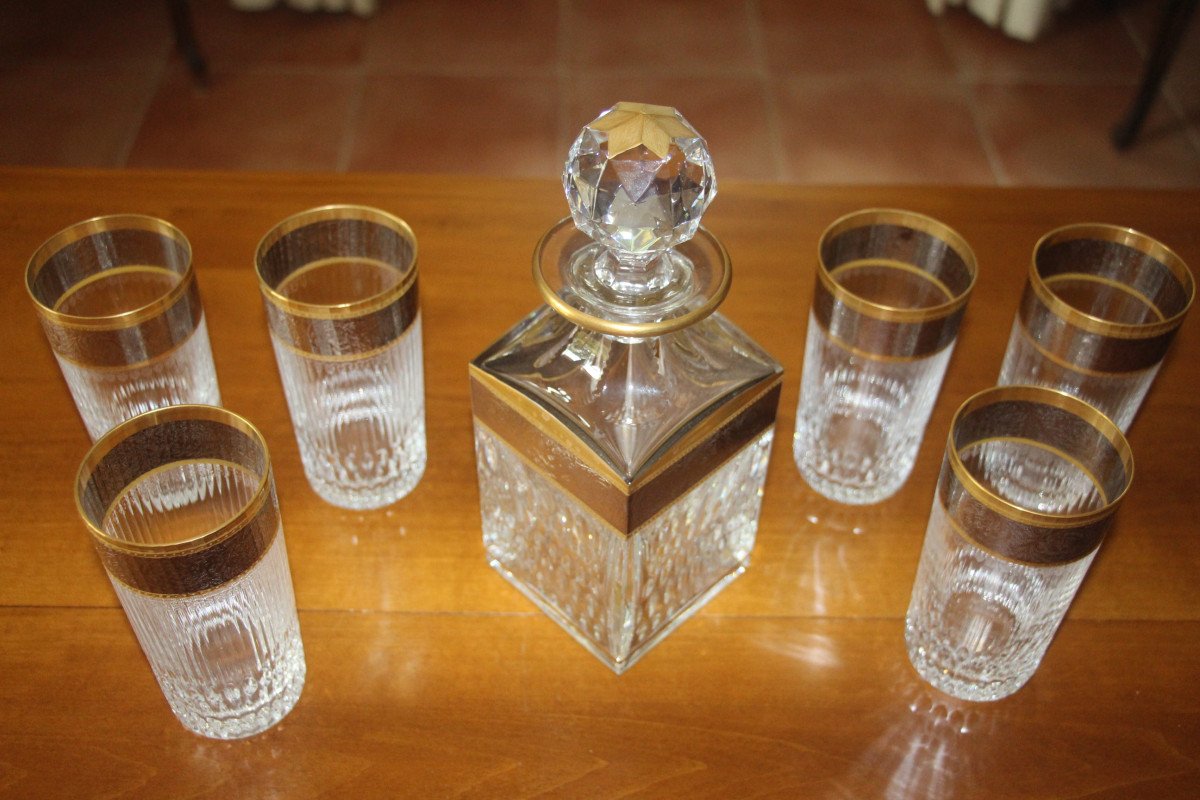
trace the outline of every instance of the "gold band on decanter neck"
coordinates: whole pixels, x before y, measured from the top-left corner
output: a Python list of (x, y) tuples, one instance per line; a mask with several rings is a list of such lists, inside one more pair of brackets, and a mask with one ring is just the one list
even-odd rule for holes
[(567, 282), (563, 273), (571, 255), (592, 244), (592, 240), (577, 229), (571, 218), (565, 218), (551, 228), (538, 243), (533, 253), (533, 278), (546, 304), (574, 324), (601, 333), (630, 338), (647, 338), (667, 334), (690, 326), (712, 314), (728, 294), (732, 279), (732, 269), (728, 254), (721, 242), (701, 226), (693, 238), (676, 246), (676, 251), (707, 272), (692, 276), (700, 281), (693, 289), (694, 295), (689, 303), (672, 307), (662, 319), (647, 322), (627, 321), (599, 316), (580, 307), (583, 302), (572, 303), (564, 295)]

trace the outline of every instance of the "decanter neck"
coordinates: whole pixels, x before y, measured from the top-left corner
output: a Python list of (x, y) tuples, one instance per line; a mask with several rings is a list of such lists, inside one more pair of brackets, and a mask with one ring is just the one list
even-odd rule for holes
[(688, 258), (673, 250), (637, 258), (622, 253), (620, 257), (611, 250), (598, 244), (584, 248), (576, 254), (570, 268), (564, 276), (565, 287), (587, 303), (596, 306), (604, 315), (633, 320), (661, 318), (664, 313), (693, 297), (693, 267)]
[(712, 313), (728, 293), (732, 272), (726, 251), (710, 233), (701, 227), (695, 237), (674, 248), (669, 249), (639, 268), (613, 259), (604, 246), (588, 239), (568, 217), (551, 228), (540, 240), (533, 254), (533, 277), (545, 302), (573, 323), (598, 332), (632, 339), (659, 336), (690, 326)]

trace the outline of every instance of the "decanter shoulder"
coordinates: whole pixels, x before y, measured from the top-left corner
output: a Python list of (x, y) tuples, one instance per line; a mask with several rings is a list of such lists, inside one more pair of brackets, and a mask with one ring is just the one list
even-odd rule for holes
[(624, 474), (634, 475), (670, 440), (700, 416), (707, 416), (745, 391), (778, 377), (783, 371), (777, 362), (735, 325), (717, 313), (690, 327), (661, 337), (630, 339), (599, 333), (572, 324), (545, 307), (526, 318), (473, 362), (475, 367), (515, 389), (565, 423)]

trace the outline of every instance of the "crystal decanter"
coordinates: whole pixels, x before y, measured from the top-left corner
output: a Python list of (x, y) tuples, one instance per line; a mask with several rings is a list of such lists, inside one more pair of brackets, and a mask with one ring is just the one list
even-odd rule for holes
[(699, 224), (717, 190), (708, 145), (674, 108), (621, 102), (584, 128), (570, 149), (562, 180), (572, 215), (549, 230), (534, 251), (534, 276), (546, 302), (471, 362), (470, 373), (484, 544), (489, 564), (610, 667), (620, 674), (747, 568), (755, 539), (782, 374), (779, 364), (715, 309), (730, 289), (730, 258), (718, 240)]

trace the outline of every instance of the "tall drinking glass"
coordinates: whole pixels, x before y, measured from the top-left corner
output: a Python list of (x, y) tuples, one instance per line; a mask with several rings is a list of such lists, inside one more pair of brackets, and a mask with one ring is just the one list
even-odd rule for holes
[(416, 238), (406, 222), (382, 211), (358, 206), (325, 206), (293, 215), (272, 229), (258, 246), (256, 265), (277, 362), (308, 482), (319, 496), (335, 506), (356, 509), (380, 508), (410, 493), (422, 476), (426, 462), (421, 320), (418, 302)]
[(867, 504), (882, 501), (899, 490), (910, 474), (943, 379), (977, 270), (974, 255), (962, 237), (941, 222), (909, 211), (872, 209), (853, 213), (834, 222), (821, 236), (815, 292), (808, 322), (806, 348), (793, 444), (794, 458), (804, 479), (820, 494), (842, 503)]
[(1099, 224), (1081, 224), (1060, 228), (1045, 235), (1036, 245), (1024, 294), (1013, 327), (998, 383), (1041, 385), (1065, 391), (1089, 402), (1114, 420), (1124, 432), (1129, 428), (1194, 297), (1196, 287), (1187, 266), (1173, 251), (1150, 237), (1131, 229)]
[(1132, 479), (1134, 460), (1120, 428), (1093, 407), (1065, 393), (1041, 387), (1011, 386), (988, 389), (965, 401), (953, 420), (906, 620), (906, 643), (910, 660), (923, 679), (944, 692), (966, 700), (995, 700), (1016, 692), (1036, 671), (1092, 560)]
[(179, 405), (148, 412), (111, 429), (87, 454), (76, 477), (76, 503), (114, 588), (172, 711), (188, 729), (219, 740), (247, 737), (273, 726), (293, 708), (302, 691), (306, 668), (283, 533), (267, 449), (261, 434), (247, 421), (229, 411), (209, 406)]
[(156, 218), (134, 215), (97, 217), (69, 227), (51, 237), (32, 256), (26, 269), (26, 286), (77, 407), (93, 442), (115, 425), (145, 411), (173, 404), (194, 403), (220, 405), (221, 398), (193, 267), (190, 243), (176, 227)]

